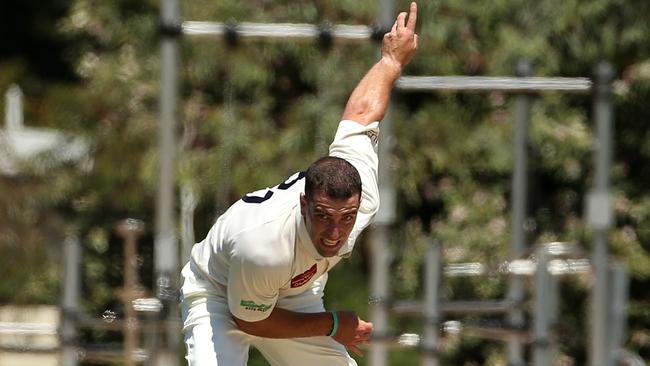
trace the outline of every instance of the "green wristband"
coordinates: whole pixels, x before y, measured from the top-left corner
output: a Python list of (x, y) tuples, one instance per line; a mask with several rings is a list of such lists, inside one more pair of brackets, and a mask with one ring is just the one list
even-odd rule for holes
[(333, 321), (333, 326), (331, 332), (327, 335), (330, 337), (334, 336), (336, 333), (338, 329), (339, 322), (338, 317), (338, 315), (336, 311), (330, 311), (331, 315), (332, 313)]

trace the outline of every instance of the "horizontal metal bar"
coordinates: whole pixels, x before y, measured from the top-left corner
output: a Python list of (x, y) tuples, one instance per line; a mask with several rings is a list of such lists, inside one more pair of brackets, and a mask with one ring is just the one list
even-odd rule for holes
[[(125, 326), (127, 325), (128, 321), (122, 318), (119, 318), (108, 320), (86, 316), (79, 316), (78, 323), (79, 327), (110, 331), (122, 331)], [(135, 323), (136, 329), (148, 331), (158, 331), (163, 328), (171, 325), (176, 326), (182, 323), (180, 319), (168, 320), (150, 319), (144, 318), (138, 318), (136, 325)]]
[[(476, 301), (444, 301), (440, 303), (440, 312), (447, 314), (457, 314), (461, 313), (472, 314), (486, 314), (503, 313), (513, 309), (517, 306), (517, 302), (506, 300), (480, 300)], [(423, 313), (423, 306), (421, 301), (398, 301), (390, 308), (394, 313), (401, 314), (406, 314)]]
[(405, 91), (434, 91), (438, 90), (475, 91), (496, 91), (523, 92), (552, 91), (575, 92), (589, 92), (592, 88), (592, 81), (587, 78), (540, 77), (495, 77), (473, 76), (405, 76), (398, 79), (396, 83), (396, 88)]
[(443, 269), (444, 274), (451, 277), (477, 276), (485, 274), (486, 270), (483, 264), (476, 262), (471, 262), (469, 263), (453, 263), (446, 266)]
[(56, 324), (34, 323), (12, 322), (0, 322), (0, 334), (30, 335), (58, 335), (58, 329)]
[[(99, 344), (87, 345), (85, 347), (81, 347), (82, 350), (79, 355), (81, 360), (91, 362), (114, 362), (118, 360), (124, 360), (125, 356), (125, 349), (120, 346), (115, 346), (107, 344), (103, 345)], [(131, 360), (138, 362), (143, 362), (149, 359), (149, 353), (144, 348), (137, 348), (131, 351)]]
[(530, 331), (523, 329), (518, 329), (503, 327), (496, 327), (468, 324), (463, 324), (462, 328), (462, 332), (471, 336), (487, 339), (506, 341), (514, 339), (527, 343), (531, 343), (534, 338)]
[(511, 310), (517, 307), (518, 303), (514, 301), (504, 300), (488, 300), (484, 301), (455, 301), (441, 302), (440, 307), (440, 312), (445, 313), (503, 313)]
[(42, 347), (30, 345), (14, 345), (0, 344), (0, 353), (40, 353), (38, 354), (45, 353), (52, 353), (59, 352), (61, 348), (57, 346), (49, 347)]
[[(533, 334), (527, 329), (521, 329), (508, 327), (504, 324), (498, 325), (487, 325), (468, 323), (463, 323), (456, 321), (448, 321), (444, 323), (455, 323), (455, 329), (450, 331), (446, 330), (444, 332), (451, 334), (465, 334), (469, 336), (487, 339), (506, 341), (515, 338), (526, 343), (532, 343), (534, 339)], [(370, 342), (377, 344), (382, 344), (395, 347), (420, 347), (422, 338), (419, 334), (411, 333), (406, 333), (396, 336), (391, 334), (379, 335), (374, 334)]]
[(422, 313), (423, 309), (422, 302), (420, 301), (398, 301), (393, 304), (390, 309), (393, 312), (397, 314), (407, 314)]
[(373, 334), (370, 340), (371, 344), (379, 344), (391, 347), (401, 348), (418, 347), (421, 341), (421, 336), (417, 334), (413, 333), (404, 333), (399, 335), (393, 334)]
[[(535, 340), (530, 330), (510, 327), (503, 323), (485, 324), (470, 322), (447, 321), (443, 327), (443, 332), (449, 334), (466, 334), (470, 336), (487, 339), (507, 341), (515, 338), (526, 343), (531, 343)], [(404, 333), (399, 335), (391, 334), (373, 334), (370, 342), (374, 344), (381, 344), (393, 347), (420, 347), (422, 339), (421, 335), (413, 333)], [(448, 326), (453, 322), (453, 327)]]
[[(531, 276), (537, 271), (537, 259), (516, 259), (515, 260), (502, 262), (495, 270), (489, 270), (480, 263), (476, 262), (462, 263), (455, 263), (447, 265), (443, 269), (444, 274), (449, 277), (468, 277), (486, 275), (504, 275)], [(567, 253), (558, 251), (554, 252), (548, 249), (548, 253), (552, 253), (559, 258), (551, 259), (547, 265), (547, 269), (551, 274), (556, 276), (560, 275), (581, 274), (588, 273), (592, 270), (589, 258), (562, 258)]]
[[(94, 362), (102, 362), (102, 363), (119, 361), (124, 359), (124, 350), (119, 346), (105, 345), (107, 346), (97, 345), (75, 345), (79, 359), (83, 361)], [(43, 347), (30, 345), (12, 345), (0, 344), (0, 352), (15, 353), (23, 354), (28, 353), (48, 354), (61, 352), (62, 346)], [(134, 361), (141, 362), (147, 360), (149, 356), (146, 350), (138, 347), (133, 353), (132, 357)]]
[[(259, 23), (244, 22), (233, 24), (232, 29), (238, 36), (250, 38), (276, 38), (311, 39), (318, 38), (322, 33), (324, 28), (317, 25), (301, 23)], [(223, 35), (229, 31), (229, 24), (217, 22), (193, 21), (186, 21), (181, 24), (182, 33), (186, 35), (195, 36), (219, 36)], [(333, 25), (327, 28), (333, 39), (354, 40), (367, 40), (371, 38), (373, 34), (373, 29), (367, 26), (349, 25)]]

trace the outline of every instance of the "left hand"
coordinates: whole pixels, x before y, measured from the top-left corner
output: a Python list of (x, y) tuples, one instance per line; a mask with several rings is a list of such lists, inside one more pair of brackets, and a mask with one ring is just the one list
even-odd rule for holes
[(394, 63), (401, 68), (409, 63), (415, 54), (417, 49), (418, 37), (415, 31), (417, 16), (417, 3), (411, 2), (408, 17), (408, 23), (406, 20), (407, 16), (407, 12), (401, 12), (398, 16), (390, 32), (384, 35), (382, 46), (382, 58), (390, 62)]
[(363, 351), (358, 347), (369, 342), (373, 329), (373, 325), (371, 322), (367, 322), (358, 317), (356, 313), (352, 311), (338, 311), (339, 321), (339, 330), (333, 335), (333, 339), (342, 344), (348, 349), (358, 355), (363, 357)]

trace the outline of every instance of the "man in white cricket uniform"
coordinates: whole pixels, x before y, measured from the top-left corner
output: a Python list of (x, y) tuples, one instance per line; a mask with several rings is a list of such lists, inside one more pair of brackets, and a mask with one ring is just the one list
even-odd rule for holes
[(416, 23), (417, 7), (412, 2), (409, 14), (400, 13), (391, 31), (384, 36), (381, 58), (363, 78), (350, 97), (327, 157), (319, 159), (305, 172), (296, 173), (277, 186), (247, 194), (218, 219), (204, 240), (193, 247), (190, 261), (182, 270), (183, 282), (181, 303), (188, 363), (193, 366), (246, 366), (250, 345), (256, 347), (272, 365), (307, 365), (311, 366), (356, 365), (345, 348), (361, 355), (361, 345), (369, 341), (372, 331), (372, 324), (361, 319), (352, 311), (325, 311), (322, 299), (328, 271), (342, 259), (350, 255), (356, 239), (377, 211), (379, 203), (377, 180), (377, 155), (378, 125), (386, 110), (392, 86), (404, 67), (413, 56), (417, 47)]

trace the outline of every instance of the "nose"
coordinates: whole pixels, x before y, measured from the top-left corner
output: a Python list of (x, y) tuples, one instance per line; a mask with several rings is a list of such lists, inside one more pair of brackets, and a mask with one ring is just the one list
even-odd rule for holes
[(326, 233), (329, 239), (337, 239), (340, 237), (341, 231), (338, 224), (335, 222), (331, 222)]

